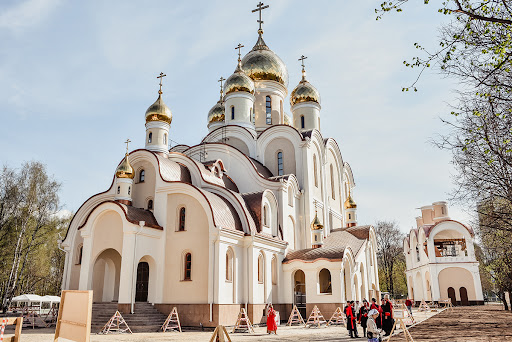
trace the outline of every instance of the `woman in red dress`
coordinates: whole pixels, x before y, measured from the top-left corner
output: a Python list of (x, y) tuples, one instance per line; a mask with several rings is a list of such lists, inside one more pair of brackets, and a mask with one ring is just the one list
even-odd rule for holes
[(272, 333), (277, 334), (276, 314), (275, 310), (273, 308), (272, 304), (270, 304), (268, 309), (267, 316), (267, 332), (268, 334)]

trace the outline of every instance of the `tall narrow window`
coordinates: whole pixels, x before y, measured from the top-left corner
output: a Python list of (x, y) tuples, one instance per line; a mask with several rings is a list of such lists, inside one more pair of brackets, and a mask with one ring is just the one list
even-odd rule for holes
[(263, 256), (260, 252), (260, 254), (258, 257), (258, 283), (263, 283), (264, 281), (264, 261)]
[(145, 170), (141, 170), (139, 176), (139, 182), (144, 182), (145, 178)]
[(284, 101), (280, 100), (280, 115), (283, 119), (283, 124), (284, 122), (284, 117), (283, 106), (283, 102)]
[(167, 145), (167, 134), (164, 134), (163, 139), (163, 144)]
[(250, 118), (252, 123), (254, 124), (254, 118), (253, 109), (251, 106), (250, 111)]
[(300, 117), (301, 123), (301, 128), (304, 129), (305, 127), (305, 120), (304, 116), (302, 116)]
[(152, 210), (153, 208), (153, 200), (149, 200), (148, 203), (147, 208), (148, 210)]
[(179, 231), (185, 231), (185, 225), (186, 213), (186, 209), (183, 207), (182, 207), (179, 212)]
[(281, 151), (277, 153), (277, 157), (278, 171), (278, 175), (282, 175), (284, 174), (283, 157), (283, 152)]
[(277, 259), (275, 255), (274, 255), (271, 262), (271, 269), (272, 281), (272, 285), (277, 285)]
[(148, 136), (148, 143), (152, 143), (152, 132), (150, 132)]
[(191, 253), (187, 253), (185, 256), (184, 265), (184, 280), (191, 280)]
[(129, 185), (128, 190), (128, 194), (129, 196), (131, 192), (131, 188)]
[(268, 226), (268, 207), (265, 205), (263, 209), (263, 225)]
[(117, 190), (117, 194), (120, 194), (120, 186), (118, 186)]
[(231, 106), (231, 120), (234, 120), (235, 118), (235, 110), (234, 106)]
[(335, 199), (335, 184), (334, 173), (333, 166), (334, 165), (330, 164), (330, 168), (331, 184), (331, 189), (332, 199)]
[(316, 156), (314, 153), (313, 158), (313, 167), (314, 177), (314, 181), (315, 187), (318, 187), (318, 183), (317, 168)]
[(266, 96), (266, 124), (272, 124), (271, 102), (271, 98), (270, 96)]
[(226, 281), (231, 282), (233, 279), (233, 253), (231, 249), (228, 249), (227, 253), (226, 254)]
[(79, 265), (82, 263), (83, 247), (83, 245), (80, 245), (78, 252), (78, 255), (76, 264)]
[(288, 205), (291, 207), (293, 207), (294, 203), (294, 197), (293, 190), (291, 186), (289, 186), (288, 189)]

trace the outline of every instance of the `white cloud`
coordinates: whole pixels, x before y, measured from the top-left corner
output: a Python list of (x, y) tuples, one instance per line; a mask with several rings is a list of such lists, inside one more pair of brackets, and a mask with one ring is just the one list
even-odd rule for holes
[(53, 12), (54, 9), (60, 4), (61, 0), (28, 0), (5, 10), (0, 15), (0, 29), (6, 29), (15, 31), (19, 31), (38, 24)]

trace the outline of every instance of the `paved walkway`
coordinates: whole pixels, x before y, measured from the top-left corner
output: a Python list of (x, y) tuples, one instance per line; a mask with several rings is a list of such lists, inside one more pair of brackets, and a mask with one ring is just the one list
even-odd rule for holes
[[(278, 335), (266, 335), (266, 327), (255, 327), (255, 334), (239, 333), (230, 335), (233, 342), (242, 341), (260, 342), (261, 341), (299, 341), (303, 342), (312, 341), (366, 341), (366, 338), (354, 339), (349, 338), (347, 329), (342, 326), (337, 326), (318, 328), (289, 327), (282, 325), (278, 327)], [(209, 341), (213, 332), (206, 332), (186, 331), (182, 333), (175, 333), (171, 332), (165, 333), (143, 333), (115, 335), (91, 335), (91, 342), (101, 342), (118, 341), (122, 342), (165, 341)], [(54, 329), (24, 329), (22, 335), (22, 342), (49, 342), (53, 341)], [(438, 313), (436, 312), (422, 313), (418, 312), (413, 312), (417, 321), (421, 321)], [(362, 330), (359, 326), (359, 335), (362, 336)]]

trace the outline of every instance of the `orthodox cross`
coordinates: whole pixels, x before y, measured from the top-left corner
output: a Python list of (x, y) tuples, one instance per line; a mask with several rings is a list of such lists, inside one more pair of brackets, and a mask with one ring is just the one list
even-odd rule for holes
[(238, 50), (238, 60), (241, 60), (241, 48), (245, 46), (244, 45), (243, 46), (240, 42), (236, 48), (235, 46), (235, 50), (239, 49)]
[(268, 6), (270, 5), (265, 5), (261, 2), (259, 2), (257, 6), (259, 8), (252, 10), (252, 13), (259, 11), (259, 20), (256, 21), (259, 23), (259, 28), (258, 32), (263, 32), (262, 27), (262, 23), (263, 25), (264, 21), (262, 21), (262, 10), (270, 7)]
[(128, 156), (129, 144), (131, 141), (132, 140), (128, 139), (125, 141), (126, 147), (126, 153)]
[(222, 101), (223, 89), (223, 82), (227, 79), (225, 79), (221, 76), (219, 80), (217, 81), (220, 82), (220, 89), (221, 99)]
[(304, 60), (308, 58), (307, 57), (303, 55), (297, 60), (301, 61), (302, 69), (304, 70), (305, 67)]
[(159, 94), (162, 94), (162, 81), (163, 77), (164, 77), (168, 76), (162, 72), (161, 72), (159, 76), (156, 77), (160, 79), (159, 85), (160, 87), (159, 91)]

